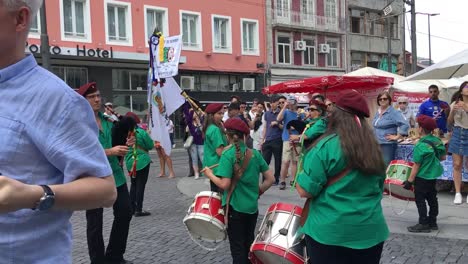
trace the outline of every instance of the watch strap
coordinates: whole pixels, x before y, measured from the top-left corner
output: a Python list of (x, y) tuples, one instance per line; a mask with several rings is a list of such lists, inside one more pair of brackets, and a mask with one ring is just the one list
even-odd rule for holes
[(43, 189), (45, 194), (48, 195), (55, 195), (51, 188), (47, 185), (40, 185)]

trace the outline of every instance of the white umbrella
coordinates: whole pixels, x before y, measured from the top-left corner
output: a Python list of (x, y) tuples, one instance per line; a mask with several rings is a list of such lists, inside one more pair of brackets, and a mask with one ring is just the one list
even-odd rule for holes
[(414, 74), (406, 78), (404, 81), (417, 80), (433, 80), (450, 79), (456, 77), (462, 77), (468, 75), (468, 49), (465, 50), (450, 57), (425, 69)]

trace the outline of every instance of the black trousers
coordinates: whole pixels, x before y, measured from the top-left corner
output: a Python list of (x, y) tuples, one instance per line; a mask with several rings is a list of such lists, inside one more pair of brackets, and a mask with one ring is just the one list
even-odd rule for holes
[(248, 258), (250, 247), (253, 242), (255, 238), (255, 228), (258, 215), (258, 211), (254, 214), (248, 214), (239, 212), (230, 207), (229, 211), (228, 230), (227, 228), (230, 246), (231, 254), (233, 260), (233, 264), (248, 264), (251, 262)]
[(274, 140), (266, 141), (263, 143), (262, 149), (262, 153), (264, 160), (268, 163), (266, 164), (270, 164), (272, 155), (274, 155), (275, 163), (275, 170), (274, 174), (276, 182), (277, 184), (279, 181), (280, 173), (281, 169), (282, 155), (282, 150), (283, 142), (281, 137), (279, 138)]
[(143, 207), (143, 204), (145, 188), (148, 178), (150, 168), (150, 164), (149, 163), (146, 167), (136, 172), (136, 176), (131, 178), (130, 196), (130, 200), (133, 208), (133, 212), (141, 212)]
[(309, 259), (308, 263), (311, 264), (379, 264), (383, 247), (384, 241), (372, 247), (365, 249), (353, 249), (339, 246), (335, 246), (325, 245), (318, 242), (309, 236), (305, 235), (306, 246), (307, 252)]
[[(439, 212), (438, 205), (436, 186), (436, 180), (427, 180), (416, 176), (414, 186), (415, 198), (415, 202), (418, 210), (419, 218), (419, 223), (424, 225), (437, 223), (437, 217)], [(429, 206), (429, 215), (427, 210), (426, 201)]]
[(190, 151), (190, 149), (187, 149), (187, 151), (189, 159), (189, 174), (190, 176), (194, 176), (195, 174), (192, 164), (192, 157)]
[(107, 248), (105, 251), (103, 236), (103, 208), (99, 208), (86, 211), (87, 225), (87, 233), (88, 249), (91, 261), (92, 264), (110, 263), (122, 261), (126, 248), (130, 222), (132, 217), (132, 209), (128, 189), (126, 183), (121, 186), (117, 187), (117, 198), (113, 206), (114, 219)]

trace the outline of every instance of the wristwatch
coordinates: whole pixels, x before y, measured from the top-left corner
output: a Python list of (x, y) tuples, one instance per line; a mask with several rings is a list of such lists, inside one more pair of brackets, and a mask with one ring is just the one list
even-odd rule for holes
[(49, 186), (45, 185), (40, 185), (43, 189), (44, 190), (44, 194), (39, 200), (36, 204), (34, 208), (31, 209), (35, 210), (44, 211), (49, 209), (52, 208), (55, 202), (55, 195), (51, 188)]

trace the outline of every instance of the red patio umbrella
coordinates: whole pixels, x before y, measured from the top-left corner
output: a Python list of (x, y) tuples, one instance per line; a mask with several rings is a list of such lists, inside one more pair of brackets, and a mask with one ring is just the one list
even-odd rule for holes
[(339, 76), (332, 75), (328, 76), (314, 77), (300, 80), (289, 81), (276, 84), (262, 89), (262, 93), (266, 94), (289, 93), (335, 92), (341, 90), (347, 89), (366, 90), (382, 88), (388, 87), (393, 84), (393, 78), (389, 77), (375, 76)]

